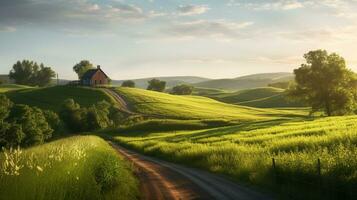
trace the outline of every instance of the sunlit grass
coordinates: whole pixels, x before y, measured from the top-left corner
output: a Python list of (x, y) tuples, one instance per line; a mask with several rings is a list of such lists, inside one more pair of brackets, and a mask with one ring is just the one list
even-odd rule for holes
[[(321, 162), (321, 175), (323, 191), (330, 191), (325, 194), (335, 198), (338, 194), (342, 198), (348, 196), (357, 182), (357, 116), (350, 116), (346, 117), (333, 117), (320, 119), (312, 121), (292, 122), (277, 121), (250, 123), (235, 126), (195, 131), (184, 131), (157, 133), (133, 136), (124, 133), (116, 137), (117, 141), (129, 147), (150, 155), (157, 156), (167, 160), (205, 169), (217, 173), (225, 174), (237, 180), (265, 187), (276, 187), (274, 175), (272, 168), (272, 158), (275, 158), (276, 166), (279, 171), (279, 177), (284, 183), (282, 187), (288, 184), (314, 189), (320, 187), (317, 163), (319, 158)], [(316, 193), (301, 193), (302, 189), (298, 192), (306, 199), (306, 195)]]
[(42, 109), (47, 109), (55, 111), (59, 111), (64, 101), (69, 98), (72, 98), (82, 106), (90, 106), (100, 101), (105, 100), (111, 103), (116, 103), (110, 96), (100, 89), (96, 88), (79, 87), (63, 86), (52, 86), (54, 87), (35, 88), (23, 90), (15, 91), (11, 91), (5, 94), (15, 103), (20, 104), (24, 104), (38, 107)]
[(0, 199), (34, 199), (38, 200), (57, 199), (136, 199), (137, 194), (137, 184), (130, 167), (104, 140), (94, 136), (76, 136), (27, 149), (10, 149), (3, 151), (0, 155)]
[(254, 121), (271, 119), (275, 119), (283, 117), (296, 117), (306, 115), (306, 111), (302, 109), (301, 112), (287, 110), (263, 109), (241, 106), (223, 103), (209, 98), (198, 96), (183, 96), (173, 95), (157, 92), (133, 88), (116, 88), (117, 92), (121, 94), (129, 103), (130, 108), (137, 112), (149, 115), (160, 117), (182, 119), (221, 119), (241, 121)]
[(15, 90), (26, 89), (32, 88), (33, 87), (23, 85), (13, 84), (0, 84), (0, 93), (2, 93)]

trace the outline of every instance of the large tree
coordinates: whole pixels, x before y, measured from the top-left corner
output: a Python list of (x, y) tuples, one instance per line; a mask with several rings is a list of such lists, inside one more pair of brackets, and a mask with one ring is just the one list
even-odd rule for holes
[(9, 76), (11, 79), (15, 80), (15, 83), (24, 85), (39, 86), (44, 86), (48, 85), (51, 81), (51, 79), (55, 77), (55, 73), (50, 67), (46, 67), (41, 63), (40, 65), (33, 61), (25, 60), (21, 61), (18, 61), (13, 65), (13, 69), (10, 71)]
[(325, 112), (328, 116), (335, 115), (341, 115), (350, 113), (356, 110), (357, 91), (357, 79), (356, 74), (347, 68), (344, 58), (335, 53), (329, 54), (324, 50), (317, 50), (315, 51), (311, 51), (304, 55), (306, 63), (302, 64), (300, 68), (294, 70), (296, 84), (292, 85), (289, 89), (289, 96), (295, 99), (300, 100), (312, 107), (312, 113), (321, 110)]
[(148, 84), (149, 84), (147, 88), (148, 90), (159, 91), (157, 92), (162, 92), (164, 91), (166, 87), (166, 83), (165, 81), (161, 81), (157, 79), (153, 79), (149, 81), (148, 80)]
[(91, 63), (87, 60), (83, 60), (81, 61), (74, 66), (73, 69), (77, 74), (79, 79), (81, 79), (84, 74), (89, 70), (94, 68), (93, 64)]

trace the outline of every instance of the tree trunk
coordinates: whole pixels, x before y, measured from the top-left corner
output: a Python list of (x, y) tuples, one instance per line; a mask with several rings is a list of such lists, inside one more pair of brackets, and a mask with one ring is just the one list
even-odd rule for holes
[(330, 103), (331, 102), (327, 101), (325, 103), (325, 110), (327, 115), (330, 116), (331, 116), (331, 110)]

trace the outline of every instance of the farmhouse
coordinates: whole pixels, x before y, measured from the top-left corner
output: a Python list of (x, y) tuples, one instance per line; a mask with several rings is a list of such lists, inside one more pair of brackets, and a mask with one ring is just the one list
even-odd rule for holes
[(102, 70), (99, 65), (98, 65), (96, 69), (91, 69), (86, 72), (82, 77), (80, 81), (81, 85), (89, 86), (104, 85), (109, 84), (110, 80), (110, 79)]

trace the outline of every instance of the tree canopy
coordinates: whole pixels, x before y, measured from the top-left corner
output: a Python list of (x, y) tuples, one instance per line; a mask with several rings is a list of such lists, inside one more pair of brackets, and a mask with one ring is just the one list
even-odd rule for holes
[(174, 87), (173, 87), (171, 92), (172, 94), (181, 95), (188, 95), (192, 94), (193, 90), (193, 86), (188, 85), (184, 84), (180, 85), (178, 85)]
[(122, 87), (126, 87), (135, 88), (135, 82), (131, 80), (128, 80), (124, 81), (121, 85)]
[(329, 54), (324, 50), (318, 50), (314, 51), (311, 51), (304, 55), (306, 63), (302, 64), (300, 68), (294, 70), (296, 84), (290, 87), (288, 91), (290, 97), (294, 99), (303, 101), (308, 105), (312, 107), (312, 113), (321, 110), (325, 112), (328, 116), (335, 115), (341, 115), (351, 113), (356, 111), (357, 91), (357, 79), (356, 74), (347, 68), (344, 58), (335, 53)]
[(148, 80), (148, 84), (149, 84), (147, 88), (147, 90), (151, 90), (155, 91), (162, 92), (165, 90), (166, 86), (166, 82), (164, 81), (162, 81), (157, 79), (153, 79), (149, 81)]
[(22, 60), (24, 61), (18, 61), (13, 65), (13, 69), (10, 71), (9, 76), (11, 79), (15, 80), (15, 83), (24, 85), (37, 86), (45, 86), (51, 83), (51, 79), (55, 77), (55, 72), (49, 67), (45, 67), (44, 64), (37, 64), (36, 62), (27, 60)]
[(87, 60), (83, 60), (81, 61), (74, 66), (73, 69), (77, 74), (79, 79), (81, 79), (84, 74), (89, 70), (94, 68), (93, 64), (91, 63)]
[(12, 103), (6, 96), (0, 94), (0, 146), (14, 146), (21, 145), (28, 146), (42, 143), (47, 140), (51, 138), (54, 131), (58, 126), (59, 122), (57, 114), (56, 114), (51, 111), (44, 111), (38, 108), (25, 105), (17, 104)]

